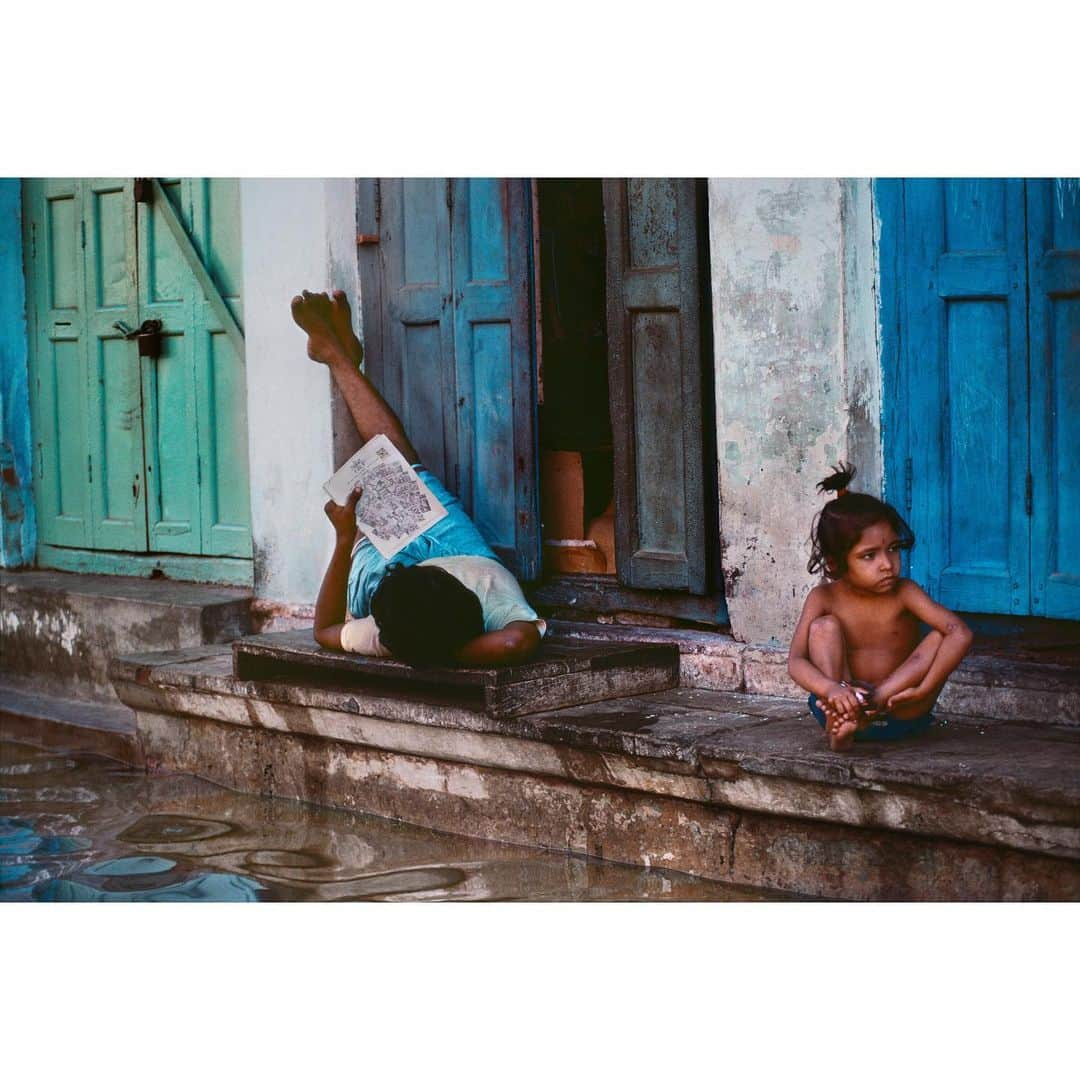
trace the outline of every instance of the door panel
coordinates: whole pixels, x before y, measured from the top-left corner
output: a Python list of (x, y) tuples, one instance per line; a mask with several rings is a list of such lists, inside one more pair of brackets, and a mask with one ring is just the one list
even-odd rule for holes
[(378, 180), (358, 181), (359, 232), (378, 240), (360, 247), (366, 372), (399, 416), (423, 463), (457, 495), (497, 554), (523, 581), (535, 577), (539, 569), (539, 514), (536, 482), (535, 417), (529, 252), (531, 224), (528, 184), (522, 181), (471, 179)]
[(919, 541), (911, 555), (911, 574), (948, 607), (985, 612), (1026, 613), (1029, 608), (1028, 521), (1024, 504), (1028, 457), (1024, 182), (1009, 180), (917, 180), (904, 183), (908, 346), (905, 371), (909, 410), (909, 452), (912, 462), (911, 524)]
[(450, 251), (450, 228), (446, 181), (434, 179), (388, 179), (377, 181), (380, 204), (380, 252), (384, 303), (382, 349), (370, 350), (364, 368), (398, 415), (424, 464), (456, 494), (457, 482), (454, 467), (457, 463)]
[(86, 398), (86, 338), (83, 307), (84, 267), (81, 233), (82, 191), (76, 180), (27, 181), (24, 187), (31, 310), (30, 386), (39, 536), (46, 543), (73, 546), (90, 545), (92, 534)]
[[(196, 414), (198, 418), (197, 477), (199, 485), (202, 552), (207, 555), (249, 557), (252, 553), (249, 507), (250, 492), (246, 414), (246, 386), (244, 362), (199, 284), (192, 276), (192, 313)], [(188, 234), (234, 318), (242, 322), (241, 287), (241, 242), (238, 182), (195, 178), (184, 182), (190, 187), (192, 227)]]
[[(200, 462), (199, 455), (200, 434), (196, 400), (194, 329), (195, 282), (158, 206), (138, 203), (139, 254), (139, 307), (143, 319), (160, 319), (163, 324), (163, 344), (160, 358), (143, 360), (143, 395), (146, 409), (145, 450), (147, 465), (147, 516), (150, 551), (198, 554), (202, 551)], [(190, 182), (164, 179), (161, 184), (190, 234), (192, 218)]]
[(92, 546), (100, 550), (146, 551), (146, 526), (140, 361), (137, 348), (114, 324), (119, 321), (131, 328), (139, 326), (135, 273), (135, 229), (132, 180), (83, 180), (86, 230), (85, 268), (87, 301), (89, 452), (92, 464)]
[(607, 236), (607, 287), (609, 366), (615, 468), (617, 561), (620, 581), (635, 587), (685, 590), (702, 596), (707, 590), (703, 485), (702, 378), (699, 300), (698, 186), (694, 180), (633, 179), (604, 181), (604, 207)]
[(1029, 234), (1031, 398), (1032, 410), (1032, 515), (1033, 614), (1060, 618), (1080, 619), (1080, 180), (1027, 181)]
[(531, 279), (528, 254), (531, 237), (531, 197), (528, 182), (518, 180), (462, 179), (452, 181), (452, 232), (455, 352), (461, 499), (495, 553), (525, 582), (539, 573), (539, 521), (536, 471), (535, 398), (532, 357)]

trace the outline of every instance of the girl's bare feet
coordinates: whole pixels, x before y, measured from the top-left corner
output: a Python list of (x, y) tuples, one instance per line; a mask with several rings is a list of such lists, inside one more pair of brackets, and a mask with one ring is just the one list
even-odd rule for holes
[(308, 335), (307, 351), (310, 358), (321, 363), (353, 362), (348, 345), (338, 334), (333, 305), (326, 293), (314, 293), (304, 290), (300, 296), (294, 297), (291, 303), (292, 318)]

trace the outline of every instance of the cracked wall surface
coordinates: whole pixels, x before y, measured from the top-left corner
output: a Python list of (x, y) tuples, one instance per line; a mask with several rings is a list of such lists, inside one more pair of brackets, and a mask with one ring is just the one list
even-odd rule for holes
[(806, 572), (810, 523), (823, 503), (814, 486), (839, 459), (852, 459), (859, 468), (859, 488), (876, 493), (880, 490), (880, 380), (877, 369), (874, 245), (869, 182), (830, 179), (714, 180), (709, 181), (710, 232), (717, 409), (717, 434), (724, 583), (733, 635), (744, 642), (787, 644), (804, 599), (816, 580)]

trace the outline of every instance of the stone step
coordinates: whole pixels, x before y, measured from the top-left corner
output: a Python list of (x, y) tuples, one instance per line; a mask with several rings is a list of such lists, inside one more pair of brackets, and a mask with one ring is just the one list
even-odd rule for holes
[(112, 667), (121, 698), (135, 710), (139, 750), (148, 766), (188, 771), (237, 790), (303, 800), (397, 819), (459, 834), (571, 851), (622, 862), (681, 870), (720, 881), (820, 897), (855, 899), (1080, 899), (1080, 733), (1075, 729), (953, 717), (916, 740), (858, 745), (847, 755), (831, 752), (803, 701), (681, 687), (513, 716), (491, 716), (480, 707), (423, 700), (438, 688), (373, 682), (358, 686), (237, 677), (227, 645), (117, 660)]
[(565, 641), (543, 642), (537, 654), (525, 664), (500, 668), (419, 668), (390, 659), (365, 657), (322, 649), (312, 639), (311, 631), (297, 630), (251, 636), (233, 642), (234, 671), (238, 678), (366, 687), (378, 693), (393, 692), (411, 695), (428, 704), (442, 703), (482, 712), (491, 717), (510, 717), (550, 709), (672, 688), (678, 685), (678, 653), (675, 645)]
[(0, 676), (0, 736), (41, 746), (61, 748), (70, 752), (81, 751), (100, 754), (131, 764), (137, 761), (135, 715), (131, 709), (121, 704), (107, 704), (41, 693), (36, 682)]
[[(1061, 649), (1048, 661), (1037, 660), (1029, 653), (1020, 658), (986, 652), (969, 654), (950, 678), (939, 700), (938, 710), (954, 716), (1073, 727), (1080, 727), (1080, 649), (1071, 660), (1069, 650)], [(725, 633), (594, 624), (562, 620), (549, 622), (549, 633), (559, 640), (604, 641), (626, 643), (675, 643), (680, 650), (680, 683), (685, 687), (771, 695), (806, 700), (806, 693), (787, 676), (787, 648), (739, 643)]]
[(250, 631), (250, 590), (167, 580), (73, 574), (58, 571), (0, 570), (0, 672), (35, 678), (39, 692), (114, 704), (117, 700), (106, 671), (110, 657), (122, 654), (182, 648), (213, 642), (227, 642)]

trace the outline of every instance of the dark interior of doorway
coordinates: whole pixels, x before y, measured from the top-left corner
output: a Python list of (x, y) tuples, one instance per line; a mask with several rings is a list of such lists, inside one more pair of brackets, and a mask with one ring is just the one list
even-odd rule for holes
[(581, 572), (615, 574), (612, 429), (609, 405), (605, 288), (606, 261), (602, 182), (594, 179), (538, 180), (537, 195), (540, 331), (539, 398), (539, 440), (541, 455), (541, 497), (545, 566), (550, 573)]

